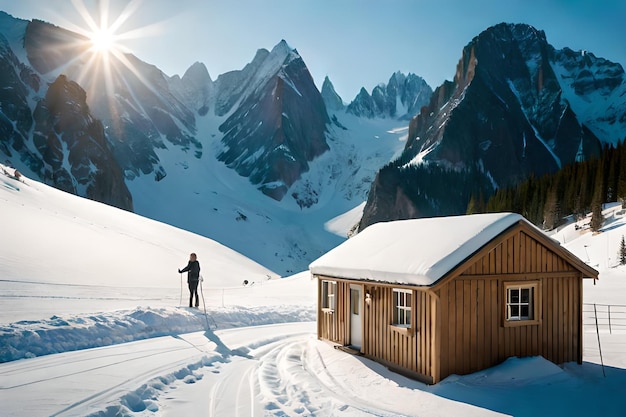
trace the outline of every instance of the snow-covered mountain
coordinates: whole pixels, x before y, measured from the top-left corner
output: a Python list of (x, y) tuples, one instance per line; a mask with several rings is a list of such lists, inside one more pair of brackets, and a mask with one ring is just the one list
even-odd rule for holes
[(387, 84), (382, 83), (373, 88), (371, 94), (363, 87), (356, 97), (347, 107), (347, 112), (357, 116), (370, 118), (379, 117), (386, 117), (409, 120), (414, 116), (419, 113), (420, 109), (429, 102), (433, 92), (430, 86), (420, 77), (414, 74), (410, 73), (406, 75), (400, 72), (396, 72), (390, 78)]
[[(622, 67), (583, 51), (576, 53), (569, 49), (557, 50), (548, 43), (544, 32), (527, 25), (502, 23), (487, 29), (476, 37), (463, 49), (453, 82), (447, 81), (436, 89), (430, 101), (411, 122), (406, 147), (401, 157), (379, 174), (373, 186), (361, 225), (365, 227), (372, 222), (400, 218), (464, 213), (471, 194), (488, 196), (498, 187), (513, 185), (528, 177), (556, 171), (566, 164), (599, 155), (603, 143), (614, 143), (625, 138), (624, 128), (626, 109), (626, 81)], [(455, 201), (449, 201), (429, 188), (428, 166), (450, 177), (448, 186), (449, 195), (456, 195)]]
[(249, 79), (239, 80), (247, 87), (236, 108), (218, 128), (223, 134), (221, 142), (225, 147), (218, 155), (218, 159), (243, 176), (247, 177), (265, 194), (280, 201), (303, 173), (309, 170), (309, 162), (329, 150), (326, 137), (329, 120), (322, 98), (304, 62), (296, 50), (291, 49), (284, 40), (272, 49)]
[[(349, 229), (358, 222), (360, 211), (376, 171), (395, 157), (405, 144), (407, 123), (390, 118), (363, 119), (347, 113), (341, 108), (328, 111), (301, 56), (283, 40), (270, 50), (260, 49), (243, 69), (231, 71), (212, 79), (204, 64), (196, 62), (181, 76), (169, 76), (132, 55), (110, 57), (113, 64), (106, 72), (89, 48), (87, 40), (77, 34), (41, 21), (24, 21), (0, 12), (1, 65), (5, 70), (0, 74), (1, 128), (0, 149), (2, 161), (27, 175), (64, 190), (110, 204), (211, 237), (281, 274), (304, 270), (310, 261), (345, 239)], [(57, 113), (50, 113), (49, 84), (65, 94), (57, 97)], [(342, 231), (324, 226), (331, 220), (350, 211)], [(249, 236), (264, 236), (259, 241)]]

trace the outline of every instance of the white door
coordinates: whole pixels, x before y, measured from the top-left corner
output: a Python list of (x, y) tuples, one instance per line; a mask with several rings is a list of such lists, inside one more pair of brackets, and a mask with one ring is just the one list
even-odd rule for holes
[(351, 284), (350, 287), (350, 345), (354, 348), (360, 350), (362, 343), (363, 321), (363, 307), (362, 286)]

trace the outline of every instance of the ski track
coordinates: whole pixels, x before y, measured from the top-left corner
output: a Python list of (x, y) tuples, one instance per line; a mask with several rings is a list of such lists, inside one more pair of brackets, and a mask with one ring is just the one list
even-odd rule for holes
[[(210, 409), (208, 414), (210, 417), (217, 416), (232, 415), (233, 411), (235, 417), (242, 416), (260, 415), (260, 405), (255, 396), (255, 370), (257, 363), (244, 358), (238, 358), (227, 365), (229, 369), (225, 375), (219, 377), (217, 382), (212, 388), (210, 394)], [(231, 404), (233, 397), (235, 406)]]
[[(181, 351), (197, 351), (196, 355), (187, 353), (187, 357), (161, 366), (143, 368), (141, 372), (74, 402), (49, 415), (55, 417), (68, 417), (75, 416), (100, 417), (170, 415), (174, 403), (181, 401), (179, 393), (171, 396), (185, 385), (196, 384), (198, 389), (206, 394), (207, 401), (186, 405), (198, 415), (219, 416), (227, 415), (236, 417), (256, 415), (275, 416), (305, 416), (318, 415), (341, 416), (395, 416), (399, 414), (377, 408), (372, 402), (359, 397), (348, 387), (335, 380), (329, 372), (316, 373), (319, 368), (326, 369), (314, 333), (298, 331), (293, 334), (267, 338), (262, 341), (257, 340), (238, 348), (233, 352), (249, 352), (224, 356), (212, 350), (215, 346), (211, 340), (203, 344), (192, 338), (197, 336), (182, 335), (173, 339), (185, 341), (185, 345), (168, 346), (151, 349), (148, 344), (136, 357), (117, 360), (117, 356), (124, 357), (121, 353), (106, 353), (107, 348), (95, 359), (87, 349), (84, 358), (68, 359), (61, 354), (42, 359), (55, 375), (47, 383), (55, 379), (71, 378), (75, 375), (59, 372), (63, 364), (71, 363), (74, 370), (77, 362), (86, 362), (78, 375), (102, 371), (107, 372), (110, 367), (136, 368), (131, 362), (149, 363), (149, 357), (157, 355), (169, 355), (178, 356)], [(16, 367), (1, 375), (9, 380), (13, 373), (28, 372), (30, 368)], [(41, 367), (41, 363), (27, 362), (33, 370)], [(100, 366), (94, 366), (94, 362), (105, 361)], [(30, 381), (29, 384), (37, 384), (43, 381)], [(257, 346), (250, 351), (249, 346)], [(4, 390), (12, 387), (0, 387)]]
[[(264, 362), (265, 370), (260, 378), (261, 383), (265, 383), (271, 405), (269, 411), (273, 411), (272, 415), (280, 416), (289, 415), (330, 415), (334, 416), (349, 415), (390, 417), (395, 416), (402, 416), (395, 411), (390, 412), (380, 408), (380, 405), (357, 396), (354, 391), (333, 377), (331, 373), (327, 371), (323, 360), (323, 356), (315, 344), (309, 338), (281, 344), (271, 351)], [(316, 372), (319, 367), (324, 370), (320, 373)], [(271, 410), (272, 406), (276, 406), (277, 410)], [(271, 401), (272, 396), (276, 399)]]

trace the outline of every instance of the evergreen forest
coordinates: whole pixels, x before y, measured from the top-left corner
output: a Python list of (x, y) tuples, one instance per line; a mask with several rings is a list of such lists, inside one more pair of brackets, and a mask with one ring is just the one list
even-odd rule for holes
[(606, 145), (599, 157), (565, 166), (560, 171), (537, 178), (533, 176), (515, 186), (497, 189), (493, 195), (484, 200), (481, 193), (471, 195), (466, 213), (500, 212), (506, 211), (519, 213), (536, 225), (546, 230), (550, 230), (562, 224), (566, 216), (573, 215), (575, 219), (580, 219), (591, 212), (592, 216), (590, 227), (596, 232), (602, 225), (602, 203), (621, 201), (623, 205), (626, 200), (626, 148), (623, 141), (616, 146)]

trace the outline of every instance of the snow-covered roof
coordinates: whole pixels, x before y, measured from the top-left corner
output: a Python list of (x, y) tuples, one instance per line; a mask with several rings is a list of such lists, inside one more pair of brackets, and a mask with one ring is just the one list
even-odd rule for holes
[(310, 270), (313, 274), (339, 278), (369, 280), (399, 284), (426, 286), (432, 285), (491, 240), (507, 229), (521, 220), (527, 222), (521, 215), (512, 213), (490, 213), (472, 215), (417, 219), (378, 223), (371, 226), (327, 253), (310, 264)]

